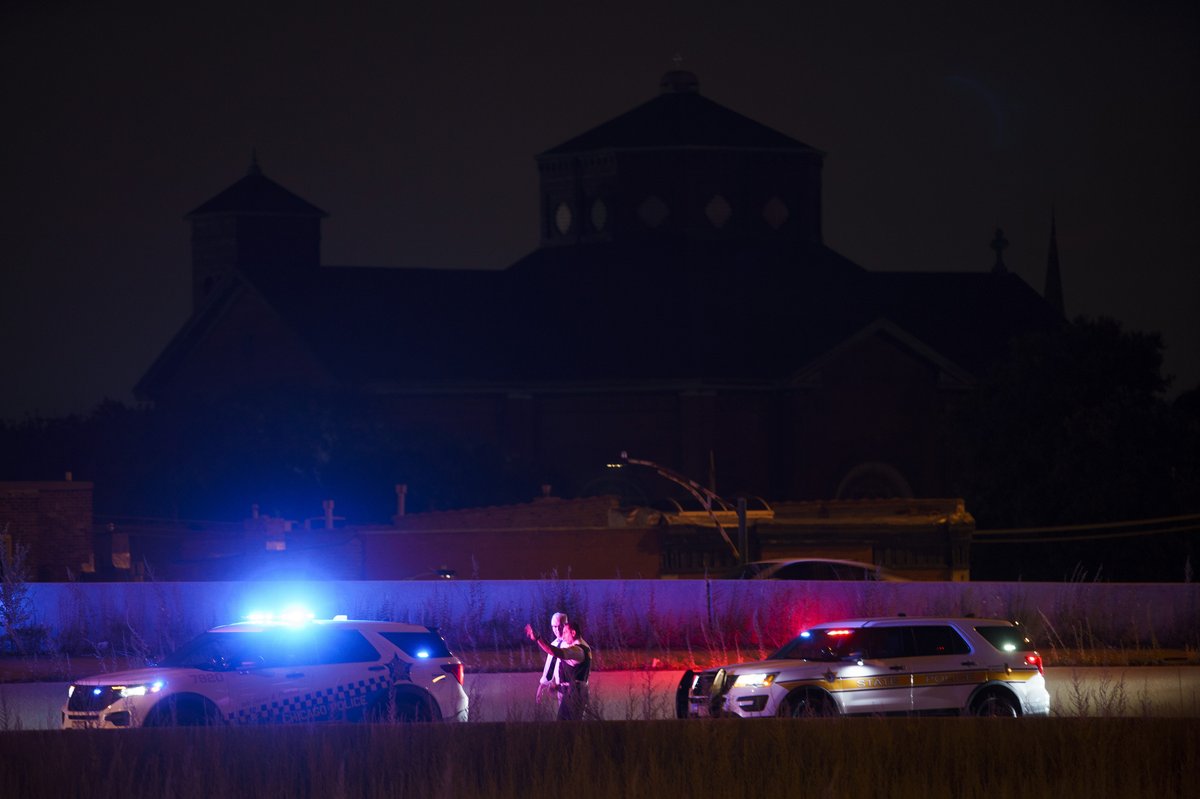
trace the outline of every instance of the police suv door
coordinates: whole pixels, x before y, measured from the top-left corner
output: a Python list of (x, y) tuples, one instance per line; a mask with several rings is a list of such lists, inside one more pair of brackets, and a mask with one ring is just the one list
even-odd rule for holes
[(986, 665), (974, 655), (968, 642), (953, 626), (944, 623), (914, 626), (913, 631), (917, 655), (909, 660), (913, 678), (913, 708), (918, 713), (955, 711), (963, 707), (974, 688), (986, 680)]
[(358, 630), (332, 627), (322, 627), (314, 630), (311, 639), (311, 654), (297, 671), (301, 674), (304, 687), (289, 720), (302, 723), (330, 721), (359, 720), (371, 701), (379, 694), (374, 687), (380, 680), (380, 675), (388, 671), (379, 653)]
[(302, 686), (302, 682), (296, 675), (292, 659), (296, 654), (287, 637), (292, 632), (268, 629), (261, 632), (237, 634), (238, 644), (233, 654), (224, 677), (230, 693), (231, 705), (229, 713), (230, 721), (235, 724), (248, 725), (281, 721), (282, 710), (289, 707)]
[(845, 714), (893, 714), (909, 712), (911, 700), (911, 677), (908, 663), (914, 651), (911, 634), (907, 626), (885, 626), (881, 627), (865, 627), (855, 630), (847, 653), (856, 658), (838, 671), (837, 696)]

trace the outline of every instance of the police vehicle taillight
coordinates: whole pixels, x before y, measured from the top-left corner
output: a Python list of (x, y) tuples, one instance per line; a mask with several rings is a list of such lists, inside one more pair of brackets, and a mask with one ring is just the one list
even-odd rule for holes
[(463, 684), (464, 676), (464, 668), (463, 664), (459, 663), (457, 664), (444, 664), (442, 667), (443, 670), (455, 678), (457, 682), (461, 685)]
[(1038, 669), (1039, 673), (1044, 675), (1044, 669), (1042, 657), (1035, 652), (1025, 655), (1025, 662), (1029, 665), (1033, 665)]

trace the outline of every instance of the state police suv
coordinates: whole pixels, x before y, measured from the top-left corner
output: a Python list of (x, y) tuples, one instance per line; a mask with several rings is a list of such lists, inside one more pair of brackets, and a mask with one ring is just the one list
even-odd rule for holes
[(72, 683), (62, 714), (63, 728), (123, 728), (140, 726), (385, 721), (467, 720), (468, 701), (463, 688), (463, 665), (435, 629), (417, 625), (376, 621), (354, 621), (338, 616), (332, 620), (274, 621), (247, 622), (217, 627), (190, 641), (155, 667), (100, 675)]
[(676, 708), (678, 717), (779, 717), (918, 714), (1004, 716), (1043, 716), (1049, 713), (1049, 695), (1046, 688), (1042, 659), (1017, 623), (995, 619), (890, 617), (850, 620), (821, 624), (808, 629), (765, 660), (731, 665), (698, 673), (686, 672), (678, 688)]

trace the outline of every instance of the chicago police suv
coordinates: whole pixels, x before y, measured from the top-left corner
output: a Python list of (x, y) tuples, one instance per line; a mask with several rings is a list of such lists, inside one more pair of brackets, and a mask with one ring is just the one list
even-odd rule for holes
[(416, 625), (377, 621), (351, 621), (340, 615), (332, 620), (255, 621), (216, 627), (190, 641), (155, 667), (100, 675), (72, 683), (62, 714), (63, 728), (115, 728), (170, 725), (305, 723), (329, 721), (467, 720), (468, 701), (463, 688), (463, 666), (435, 629)]
[(818, 625), (802, 633), (765, 660), (731, 665), (698, 673), (685, 672), (677, 694), (676, 711), (679, 717), (776, 717), (913, 714), (1008, 716), (1043, 716), (1049, 714), (1049, 695), (1046, 688), (1042, 659), (1017, 623), (994, 619), (889, 617), (840, 621)]

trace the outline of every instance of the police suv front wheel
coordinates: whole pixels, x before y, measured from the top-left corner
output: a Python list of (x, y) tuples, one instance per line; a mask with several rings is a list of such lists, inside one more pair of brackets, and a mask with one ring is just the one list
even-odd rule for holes
[(798, 691), (789, 696), (785, 701), (783, 707), (784, 713), (787, 717), (796, 718), (831, 717), (837, 715), (837, 710), (832, 698), (826, 694), (815, 691)]
[(681, 719), (687, 719), (690, 715), (690, 693), (695, 680), (695, 672), (691, 670), (686, 670), (682, 676), (677, 686), (675, 698), (675, 710), (676, 718)]
[(223, 719), (217, 707), (206, 698), (195, 695), (178, 695), (166, 697), (156, 704), (147, 715), (142, 726), (147, 727), (182, 726), (215, 726), (223, 723)]

